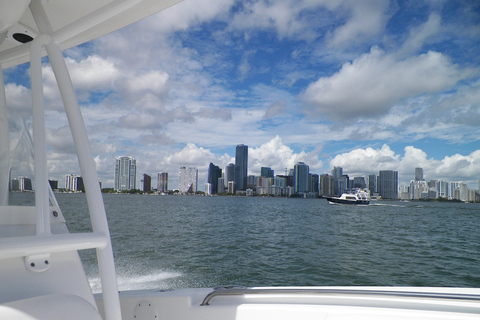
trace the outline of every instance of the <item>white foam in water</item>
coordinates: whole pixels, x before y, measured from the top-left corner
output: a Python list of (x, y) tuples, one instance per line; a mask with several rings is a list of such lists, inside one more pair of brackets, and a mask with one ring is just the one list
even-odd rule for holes
[[(181, 274), (177, 272), (173, 272), (159, 271), (159, 272), (142, 275), (117, 274), (117, 279), (119, 291), (133, 290), (152, 289), (165, 289), (165, 284), (163, 281), (181, 276)], [(93, 292), (94, 293), (101, 293), (101, 282), (99, 277), (92, 277), (88, 279)]]

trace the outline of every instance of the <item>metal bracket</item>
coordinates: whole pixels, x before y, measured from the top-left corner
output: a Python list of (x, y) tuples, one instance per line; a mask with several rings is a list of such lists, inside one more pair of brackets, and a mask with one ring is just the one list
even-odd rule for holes
[(40, 254), (42, 255), (38, 255), (26, 256), (24, 262), (25, 260), (25, 266), (29, 271), (36, 272), (36, 273), (43, 272), (49, 269), (50, 265), (50, 254)]

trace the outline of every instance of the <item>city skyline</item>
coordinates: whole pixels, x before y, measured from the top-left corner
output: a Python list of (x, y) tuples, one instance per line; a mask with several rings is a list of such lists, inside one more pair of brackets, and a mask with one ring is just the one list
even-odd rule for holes
[[(435, 179), (427, 181), (423, 178), (423, 168), (414, 167), (414, 179), (407, 185), (398, 184), (398, 172), (393, 170), (379, 170), (378, 175), (358, 176), (353, 177), (343, 172), (343, 168), (335, 167), (328, 173), (320, 175), (309, 172), (309, 166), (302, 162), (298, 162), (286, 175), (274, 175), (274, 171), (268, 167), (262, 167), (260, 175), (248, 175), (246, 190), (239, 190), (235, 188), (235, 184), (233, 180), (225, 182), (228, 169), (232, 164), (225, 167), (225, 173), (217, 166), (210, 162), (208, 177), (208, 183), (205, 183), (205, 190), (198, 189), (198, 169), (180, 167), (180, 181), (178, 191), (182, 193), (194, 193), (201, 191), (208, 195), (219, 193), (233, 193), (240, 192), (246, 195), (253, 195), (272, 194), (276, 196), (290, 196), (294, 194), (310, 197), (315, 196), (326, 196), (339, 195), (344, 192), (357, 188), (369, 190), (372, 196), (388, 199), (398, 199), (402, 200), (448, 198), (460, 200), (466, 202), (479, 202), (480, 196), (480, 178), (476, 189), (469, 188), (464, 182), (447, 181), (442, 179)], [(142, 184), (144, 192), (154, 192), (165, 193), (171, 191), (166, 186), (168, 182), (168, 173), (160, 172), (158, 176), (157, 190), (152, 189), (152, 181), (149, 175), (143, 174)], [(65, 190), (74, 192), (83, 191), (82, 177), (73, 174), (65, 175)], [(31, 181), (27, 176), (19, 179), (12, 179), (10, 186), (13, 191), (32, 190)], [(58, 181), (49, 179), (52, 189), (58, 189)], [(161, 189), (160, 185), (164, 185), (164, 189)]]
[[(411, 181), (411, 167), (422, 166), (425, 176), (467, 182), (472, 188), (480, 174), (480, 59), (479, 53), (480, 33), (479, 4), (475, 1), (346, 1), (187, 0), (152, 17), (63, 53), (78, 95), (99, 177), (105, 186), (113, 186), (112, 163), (119, 154), (138, 158), (137, 173), (176, 172), (180, 166), (196, 166), (199, 170), (199, 181), (205, 181), (209, 162), (221, 167), (234, 162), (234, 145), (241, 143), (249, 146), (249, 173), (258, 172), (262, 166), (271, 166), (277, 173), (293, 167), (298, 161), (308, 163), (310, 171), (321, 174), (338, 165), (355, 175), (375, 173), (376, 169), (399, 170), (399, 181)], [(58, 180), (65, 174), (79, 172), (65, 115), (61, 111), (61, 101), (48, 60), (42, 60), (45, 100), (49, 175)], [(5, 70), (8, 115), (18, 113), (26, 116), (29, 126), (30, 99), (29, 64)]]

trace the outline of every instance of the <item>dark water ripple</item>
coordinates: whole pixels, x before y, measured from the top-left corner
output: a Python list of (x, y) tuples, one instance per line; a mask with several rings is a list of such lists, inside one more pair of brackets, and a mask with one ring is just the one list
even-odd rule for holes
[[(121, 289), (153, 288), (208, 287), (227, 284), (237, 284), (249, 286), (308, 285), (450, 286), (465, 287), (480, 287), (480, 206), (476, 204), (382, 202), (366, 207), (331, 205), (320, 199), (291, 199), (259, 198), (104, 195), (105, 200)], [(84, 231), (88, 222), (83, 215), (87, 210), (79, 203), (85, 196), (76, 194), (61, 194), (57, 197), (72, 231)], [(93, 283), (97, 282), (93, 251), (81, 254)]]

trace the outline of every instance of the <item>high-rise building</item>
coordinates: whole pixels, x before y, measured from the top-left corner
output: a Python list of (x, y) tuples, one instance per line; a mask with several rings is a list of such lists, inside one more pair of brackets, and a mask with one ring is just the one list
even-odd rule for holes
[(368, 175), (368, 188), (370, 191), (370, 195), (372, 195), (377, 192), (377, 176), (375, 175)]
[(229, 163), (225, 168), (225, 180), (227, 184), (231, 181), (235, 181), (235, 164), (231, 163)]
[(151, 192), (151, 176), (148, 175), (144, 173), (143, 176), (143, 191), (146, 192)]
[(26, 177), (19, 177), (19, 179), (12, 179), (10, 183), (11, 190), (14, 191), (33, 191), (33, 188), (32, 181), (30, 178)]
[(311, 180), (311, 184), (310, 191), (318, 195), (319, 193), (319, 175), (317, 174), (311, 174), (310, 176)]
[(390, 170), (383, 170), (379, 171), (378, 182), (377, 188), (378, 186), (380, 196), (385, 199), (398, 199), (398, 172)]
[(326, 174), (322, 174), (320, 177), (320, 187), (319, 189), (320, 195), (325, 196), (330, 196), (334, 195), (334, 180), (333, 176)]
[(76, 192), (85, 191), (84, 189), (83, 178), (75, 175), (74, 174), (70, 174), (65, 176), (65, 188), (66, 190)]
[(234, 179), (236, 186), (236, 190), (246, 191), (247, 182), (248, 162), (248, 146), (241, 144), (236, 146), (235, 169), (235, 179)]
[(231, 194), (235, 194), (236, 189), (235, 182), (233, 181), (228, 181), (227, 188), (227, 193)]
[(164, 193), (168, 192), (168, 173), (166, 172), (160, 172), (159, 174), (158, 172), (157, 179), (158, 179), (157, 186), (158, 192), (163, 193)]
[(180, 192), (185, 193), (195, 193), (197, 192), (198, 182), (198, 170), (195, 168), (191, 168), (181, 167), (179, 173), (179, 188)]
[(423, 168), (421, 168), (417, 167), (416, 169), (415, 167), (415, 181), (423, 181)]
[(58, 180), (49, 179), (48, 181), (51, 189), (54, 190), (58, 189)]
[(307, 165), (303, 162), (298, 162), (294, 167), (294, 192), (297, 193), (302, 193), (309, 192), (308, 185), (309, 187), (309, 166)]
[(211, 194), (215, 194), (218, 193), (218, 179), (222, 177), (222, 170), (217, 166), (212, 163), (209, 164), (207, 182), (212, 185), (211, 186)]
[(448, 182), (445, 180), (442, 179), (438, 181), (437, 184), (438, 197), (443, 198), (447, 198), (449, 197), (448, 188)]
[(334, 194), (339, 195), (345, 190), (343, 186), (342, 188), (341, 182), (342, 184), (343, 168), (341, 167), (334, 167), (331, 172), (331, 174), (334, 180)]
[(262, 177), (269, 178), (273, 178), (274, 176), (274, 170), (273, 170), (269, 167), (261, 167), (261, 171), (260, 176)]
[(220, 193), (224, 193), (225, 191), (225, 180), (222, 176), (221, 178), (218, 178), (218, 191), (216, 192)]
[(136, 189), (136, 160), (131, 157), (125, 156), (116, 158), (115, 170), (114, 185), (115, 190), (120, 191)]
[(359, 188), (364, 189), (366, 188), (366, 184), (365, 179), (364, 177), (354, 177), (353, 182), (352, 188)]

